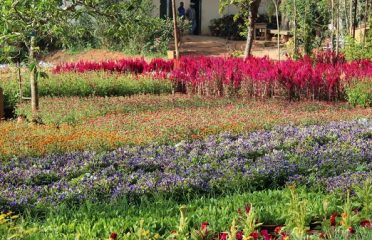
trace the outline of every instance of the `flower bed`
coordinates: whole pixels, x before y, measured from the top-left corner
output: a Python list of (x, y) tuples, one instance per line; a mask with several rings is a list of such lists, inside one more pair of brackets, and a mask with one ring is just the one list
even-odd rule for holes
[(360, 60), (347, 63), (343, 57), (328, 53), (320, 53), (313, 59), (306, 57), (298, 61), (288, 60), (278, 62), (264, 58), (250, 58), (245, 61), (239, 58), (203, 57), (183, 57), (176, 63), (156, 58), (149, 63), (138, 59), (132, 60), (110, 61), (97, 63), (89, 62), (82, 62), (59, 65), (54, 69), (54, 73), (95, 71), (100, 70), (112, 72), (121, 72), (139, 74), (148, 74), (163, 78), (171, 79), (176, 82), (187, 85), (187, 93), (192, 94), (215, 95), (238, 95), (257, 98), (284, 96), (291, 98), (300, 98), (326, 100), (337, 100), (345, 98), (344, 88), (353, 79), (372, 78), (372, 62), (368, 60)]
[[(2, 201), (11, 207), (44, 203), (58, 204), (67, 200), (77, 202), (87, 199), (94, 200), (114, 198), (129, 194), (140, 194), (158, 192), (173, 194), (192, 192), (217, 192), (229, 189), (262, 189), (282, 186), (289, 181), (297, 181), (310, 186), (320, 186), (335, 190), (331, 186), (335, 177), (348, 172), (356, 172), (371, 176), (372, 164), (372, 142), (370, 137), (372, 121), (361, 121), (332, 123), (322, 126), (295, 127), (291, 126), (277, 127), (270, 131), (259, 131), (248, 134), (238, 135), (224, 134), (210, 137), (204, 141), (180, 142), (174, 146), (152, 145), (145, 147), (124, 147), (112, 152), (99, 154), (92, 152), (80, 152), (48, 156), (41, 158), (26, 158), (14, 159), (0, 166), (0, 174)], [(337, 189), (346, 187), (338, 184)]]
[[(202, 139), (210, 135), (216, 135), (224, 132), (243, 133), (265, 128), (269, 130), (272, 126), (292, 123), (298, 125), (319, 124), (343, 120), (349, 121), (361, 118), (370, 118), (371, 110), (367, 108), (353, 108), (343, 103), (331, 104), (320, 102), (293, 102), (268, 100), (264, 102), (257, 101), (204, 98), (188, 98), (184, 96), (169, 96), (136, 96), (128, 98), (53, 98), (41, 99), (41, 107), (40, 115), (47, 125), (34, 125), (30, 126), (27, 122), (19, 123), (12, 121), (0, 123), (0, 159), (9, 159), (15, 156), (22, 157), (39, 156), (54, 153), (61, 153), (75, 151), (97, 151), (112, 150), (124, 145), (143, 145), (155, 143), (162, 144), (172, 144), (184, 140)], [(22, 106), (20, 110), (26, 115), (30, 114), (29, 104)], [(147, 106), (138, 108), (142, 103)]]

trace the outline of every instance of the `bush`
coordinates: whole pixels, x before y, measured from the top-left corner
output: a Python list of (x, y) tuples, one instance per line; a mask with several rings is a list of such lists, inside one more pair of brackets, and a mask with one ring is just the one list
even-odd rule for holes
[(213, 19), (211, 20), (211, 24), (209, 27), (212, 35), (215, 36), (224, 37), (228, 39), (235, 40), (242, 40), (245, 38), (240, 35), (241, 30), (241, 26), (244, 26), (244, 21), (242, 18), (238, 18), (235, 22), (234, 17), (234, 15), (228, 15), (221, 18)]
[(353, 83), (348, 87), (346, 89), (347, 98), (348, 102), (354, 106), (358, 106), (357, 105), (365, 107), (371, 107), (372, 105), (372, 81), (371, 79), (367, 79), (363, 81), (357, 81)]
[(66, 46), (70, 48), (93, 47), (100, 47), (127, 52), (131, 54), (165, 53), (168, 47), (168, 43), (172, 37), (172, 22), (168, 19), (164, 20), (157, 17), (152, 17), (153, 4), (151, 0), (147, 0), (139, 1), (131, 0), (129, 1), (117, 1), (117, 4), (109, 3), (104, 8), (113, 9), (109, 11), (117, 20), (113, 21), (111, 17), (103, 16), (97, 16), (92, 19), (91, 17), (82, 15), (76, 22), (72, 22), (65, 32), (67, 36), (63, 39)]

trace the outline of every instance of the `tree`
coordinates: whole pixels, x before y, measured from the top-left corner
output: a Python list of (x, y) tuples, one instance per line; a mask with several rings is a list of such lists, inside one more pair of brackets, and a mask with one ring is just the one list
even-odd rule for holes
[(330, 23), (329, 4), (330, 4), (328, 0), (283, 0), (281, 6), (281, 12), (287, 15), (292, 22), (292, 31), (296, 30), (296, 43), (300, 44), (303, 48), (305, 53), (309, 55), (312, 53), (313, 48), (320, 47), (322, 42), (327, 36), (327, 32), (329, 21)]
[(239, 10), (239, 12), (236, 16), (236, 18), (240, 16), (244, 18), (245, 20), (245, 24), (247, 28), (247, 38), (246, 45), (244, 53), (244, 59), (248, 58), (251, 54), (252, 47), (253, 43), (254, 31), (255, 22), (257, 18), (258, 14), (258, 9), (260, 5), (261, 1), (262, 0), (220, 0), (220, 11), (221, 13), (225, 10), (227, 6), (231, 5), (235, 5)]
[(28, 50), (28, 64), (30, 71), (31, 97), (32, 113), (32, 121), (38, 121), (39, 100), (38, 99), (38, 87), (37, 80), (39, 76), (35, 56), (39, 49), (37, 45), (37, 39), (41, 36), (55, 35), (63, 29), (61, 27), (68, 17), (66, 12), (78, 5), (73, 3), (69, 8), (62, 8), (60, 0), (7, 0), (3, 0), (0, 9), (0, 30), (3, 34), (0, 38), (0, 46), (5, 47), (14, 45), (21, 46), (23, 45)]
[(277, 25), (278, 35), (277, 40), (278, 56), (278, 60), (280, 60), (280, 31), (279, 14), (279, 8), (280, 0), (272, 0), (273, 3), (275, 8), (276, 21)]

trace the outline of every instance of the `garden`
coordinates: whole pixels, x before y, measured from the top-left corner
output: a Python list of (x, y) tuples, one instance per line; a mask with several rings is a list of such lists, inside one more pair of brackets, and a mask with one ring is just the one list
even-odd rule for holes
[[(308, 240), (313, 239), (372, 240), (372, 61), (370, 57), (372, 35), (365, 36), (365, 43), (358, 43), (354, 37), (347, 45), (324, 50), (316, 44), (320, 32), (324, 30), (324, 22), (337, 20), (324, 12), (328, 1), (284, 1), (279, 10), (289, 14), (299, 35), (294, 40), (293, 54), (281, 60), (251, 56), (184, 56), (167, 60), (164, 55), (172, 38), (172, 21), (151, 16), (152, 6), (149, 1), (72, 1), (62, 6), (59, 0), (45, 1), (5, 1), (0, 11), (0, 76), (0, 89), (6, 115), (0, 121), (0, 239), (41, 239), (178, 240)], [(110, 49), (134, 55), (116, 60), (62, 62), (57, 64), (41, 64), (36, 61), (54, 50), (78, 51), (88, 48)], [(251, 22), (243, 19), (253, 17), (261, 1), (253, 0), (244, 12), (245, 1), (238, 0), (233, 3), (240, 11), (239, 16), (216, 20), (215, 25), (224, 30), (224, 21), (236, 30), (249, 26)], [(344, 28), (337, 25), (326, 37), (337, 42), (341, 31), (348, 31), (352, 24), (346, 21)], [(360, 22), (368, 22), (362, 14), (368, 2), (361, 1), (355, 9)], [(227, 37), (249, 39), (249, 31)], [(340, 4), (331, 8), (332, 13), (348, 15), (348, 11), (337, 13), (336, 8), (345, 7)], [(230, 1), (223, 0), (221, 7), (227, 7)], [(317, 24), (311, 25), (307, 21), (314, 18)]]
[[(278, 62), (265, 58), (251, 58), (183, 57), (178, 61), (159, 59), (147, 60), (136, 58), (114, 61), (69, 63), (57, 65), (51, 70), (46, 69), (48, 77), (40, 79), (39, 88), (41, 109), (38, 124), (32, 123), (32, 109), (27, 101), (19, 102), (19, 90), (25, 95), (30, 95), (30, 86), (24, 82), (18, 82), (11, 70), (0, 82), (4, 92), (6, 106), (18, 120), (1, 121), (1, 163), (0, 167), (2, 211), (0, 233), (6, 239), (264, 239), (369, 239), (372, 235), (371, 224), (372, 174), (371, 107), (372, 62), (368, 60), (346, 61), (343, 56), (327, 52), (320, 52), (312, 57)], [(21, 71), (22, 80), (27, 72)]]

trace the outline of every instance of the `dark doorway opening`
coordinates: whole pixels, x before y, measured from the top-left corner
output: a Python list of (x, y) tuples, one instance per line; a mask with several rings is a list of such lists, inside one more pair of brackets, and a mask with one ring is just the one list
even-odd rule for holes
[(172, 16), (172, 12), (171, 3), (170, 5), (171, 1), (172, 0), (160, 0), (160, 18), (164, 19), (168, 18)]
[(190, 3), (194, 3), (194, 6), (197, 18), (196, 21), (197, 19), (197, 26), (195, 32), (192, 34), (199, 35), (201, 32), (201, 16), (202, 8), (201, 1), (203, 0), (190, 0)]

